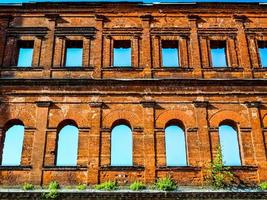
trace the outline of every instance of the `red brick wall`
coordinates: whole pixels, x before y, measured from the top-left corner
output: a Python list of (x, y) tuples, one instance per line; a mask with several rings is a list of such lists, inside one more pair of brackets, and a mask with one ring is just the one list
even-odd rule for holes
[[(214, 158), (219, 140), (218, 127), (223, 120), (232, 120), (237, 124), (242, 166), (233, 169), (243, 182), (254, 184), (267, 179), (267, 167), (266, 150), (267, 146), (266, 93), (266, 69), (260, 66), (256, 40), (267, 40), (266, 7), (253, 4), (215, 4), (142, 6), (135, 4), (60, 4), (60, 10), (53, 4), (46, 3), (11, 7), (0, 7), (0, 38), (1, 87), (0, 100), (0, 137), (2, 145), (5, 126), (9, 120), (18, 119), (25, 124), (25, 134), (21, 166), (16, 168), (0, 167), (1, 184), (20, 184), (24, 182), (31, 182), (35, 184), (47, 184), (54, 179), (65, 185), (81, 183), (93, 184), (109, 180), (116, 180), (121, 184), (127, 184), (137, 179), (149, 183), (153, 182), (159, 177), (170, 176), (180, 185), (202, 185), (207, 164)], [(116, 120), (126, 120), (130, 123), (133, 133), (133, 168), (110, 168), (110, 136), (112, 125)], [(55, 166), (56, 139), (58, 124), (67, 119), (75, 121), (79, 130), (78, 168), (59, 168)], [(167, 123), (174, 119), (183, 122), (187, 145), (188, 167), (166, 168), (164, 129)], [(83, 67), (75, 70), (63, 68), (64, 44), (68, 40), (83, 40), (84, 44)], [(114, 40), (126, 40), (131, 40), (132, 48), (132, 69), (117, 69), (112, 66), (112, 47)], [(161, 40), (179, 40), (179, 51), (181, 66), (178, 70), (162, 68), (160, 51)], [(16, 68), (14, 59), (17, 40), (35, 40), (32, 68), (24, 69)], [(215, 69), (211, 67), (209, 51), (209, 40), (227, 40), (228, 68)]]

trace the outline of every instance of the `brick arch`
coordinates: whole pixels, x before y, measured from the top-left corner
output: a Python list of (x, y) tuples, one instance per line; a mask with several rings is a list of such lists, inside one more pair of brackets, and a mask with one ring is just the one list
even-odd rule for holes
[(77, 129), (78, 127), (78, 125), (75, 120), (69, 119), (65, 119), (61, 121), (58, 125), (57, 129), (57, 133), (58, 133), (62, 130), (61, 129), (68, 125), (71, 125), (76, 127)]
[(62, 122), (69, 119), (75, 121), (77, 127), (90, 127), (91, 125), (92, 117), (92, 113), (91, 115), (90, 110), (79, 110), (79, 108), (75, 107), (64, 107), (62, 106), (57, 109), (50, 109), (48, 117), (49, 123), (48, 127), (51, 128), (57, 128), (58, 125)]
[(245, 118), (245, 117), (238, 113), (233, 111), (227, 110), (223, 110), (219, 111), (214, 114), (209, 118), (209, 122), (211, 127), (219, 127), (220, 123), (228, 120), (236, 123), (236, 125), (238, 125), (242, 127), (249, 127), (248, 123), (247, 123), (249, 120)]
[(5, 124), (4, 125), (3, 130), (6, 131), (11, 127), (14, 125), (20, 125), (25, 126), (22, 120), (17, 118), (13, 119), (7, 120)]
[(165, 128), (165, 125), (169, 122), (173, 120), (177, 120), (183, 123), (184, 127), (194, 127), (195, 125), (195, 118), (191, 116), (190, 116), (185, 112), (178, 110), (167, 110), (159, 115), (156, 119), (156, 127), (159, 128)]
[(11, 109), (7, 112), (0, 109), (0, 111), (3, 111), (2, 115), (4, 115), (5, 116), (0, 119), (0, 127), (3, 127), (8, 123), (15, 120), (23, 122), (24, 126), (27, 127), (33, 127), (35, 126), (36, 118), (36, 114), (30, 110), (29, 111), (21, 109)]
[(139, 127), (141, 126), (140, 115), (139, 117), (136, 113), (126, 110), (115, 110), (117, 111), (113, 111), (105, 115), (103, 119), (103, 126), (109, 128), (111, 128), (116, 121), (119, 120), (125, 120), (129, 122), (132, 128), (133, 127)]

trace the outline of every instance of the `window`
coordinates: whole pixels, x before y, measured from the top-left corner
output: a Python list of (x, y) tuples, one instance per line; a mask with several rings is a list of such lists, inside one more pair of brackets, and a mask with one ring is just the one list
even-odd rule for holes
[(176, 125), (170, 125), (165, 128), (165, 137), (166, 157), (166, 162), (167, 166), (185, 166), (187, 165), (186, 148), (185, 140), (185, 136), (184, 132), (182, 128)]
[(231, 126), (227, 125), (220, 125), (219, 128), (219, 135), (220, 143), (222, 151), (223, 162), (225, 166), (240, 166), (241, 164), (240, 156), (238, 139), (236, 129)]
[(5, 133), (4, 144), (3, 146), (2, 161), (1, 165), (4, 166), (19, 166), (21, 162), (22, 151), (23, 147), (24, 131), (24, 126), (19, 123), (13, 125), (9, 128), (7, 130)]
[(77, 165), (78, 145), (78, 136), (79, 132), (77, 127), (73, 125), (65, 125), (64, 127), (60, 129), (58, 136), (57, 147), (57, 152), (56, 165), (59, 166), (75, 166)]
[(33, 52), (34, 41), (18, 41), (18, 55), (17, 66), (20, 67), (30, 67), (32, 66)]
[(115, 39), (114, 44), (113, 55), (114, 53), (113, 65), (116, 67), (130, 67), (132, 65), (131, 62), (131, 41), (129, 40), (116, 40)]
[(226, 41), (210, 41), (211, 54), (211, 58), (212, 66), (215, 67), (227, 67), (226, 49)]
[(131, 166), (133, 165), (132, 156), (132, 132), (128, 125), (121, 124), (116, 126), (112, 129), (111, 136), (111, 166)]
[(66, 45), (65, 60), (65, 66), (68, 67), (82, 67), (83, 49), (83, 42), (81, 41), (66, 41)]
[(179, 67), (179, 56), (178, 45), (178, 41), (167, 40), (163, 40), (162, 43), (162, 63), (163, 67)]
[(259, 54), (260, 62), (262, 67), (267, 67), (267, 42), (265, 41), (260, 41), (258, 42)]

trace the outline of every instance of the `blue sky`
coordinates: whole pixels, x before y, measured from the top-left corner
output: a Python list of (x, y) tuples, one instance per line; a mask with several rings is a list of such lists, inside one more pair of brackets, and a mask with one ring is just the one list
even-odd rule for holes
[(249, 2), (253, 3), (262, 2), (267, 2), (267, 0), (0, 0), (0, 3), (13, 3), (30, 2), (42, 2), (51, 1), (64, 2), (68, 1), (75, 2), (79, 2), (83, 1), (90, 2), (103, 1), (101, 2), (107, 1), (105, 2), (109, 1), (111, 2), (118, 1), (116, 2), (121, 1), (135, 2), (137, 1), (141, 2), (142, 1), (146, 3), (157, 2), (233, 2), (231, 3), (238, 2)]

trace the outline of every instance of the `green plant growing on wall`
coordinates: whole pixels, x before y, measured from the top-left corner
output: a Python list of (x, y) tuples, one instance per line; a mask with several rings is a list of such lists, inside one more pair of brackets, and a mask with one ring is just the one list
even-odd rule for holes
[(76, 189), (81, 191), (82, 190), (86, 190), (87, 186), (84, 184), (81, 184), (77, 185)]
[(43, 194), (42, 197), (45, 199), (57, 199), (59, 196), (58, 189), (60, 189), (60, 188), (59, 184), (55, 181), (51, 181), (48, 187), (48, 189), (49, 191)]
[(22, 189), (26, 191), (27, 190), (33, 190), (34, 189), (34, 185), (29, 183), (24, 183), (22, 187)]
[(116, 182), (108, 181), (106, 182), (105, 182), (95, 186), (95, 189), (100, 190), (106, 190), (111, 191), (109, 190), (114, 190), (118, 189), (117, 183)]
[(231, 186), (233, 181), (234, 177), (233, 173), (230, 171), (230, 167), (228, 167), (224, 166), (222, 156), (222, 152), (221, 147), (219, 144), (217, 147), (217, 153), (215, 159), (212, 161), (208, 170), (209, 172), (209, 176), (208, 174), (207, 178), (211, 185), (215, 188), (223, 188), (229, 186)]
[(130, 186), (130, 189), (135, 191), (142, 190), (146, 189), (146, 187), (143, 183), (139, 181), (137, 181), (133, 182)]
[(260, 189), (263, 190), (267, 190), (267, 182), (263, 182), (259, 184)]
[(155, 187), (159, 190), (168, 191), (172, 191), (176, 189), (177, 187), (176, 185), (170, 177), (164, 177), (166, 178), (162, 178), (158, 179), (156, 183), (155, 182)]

